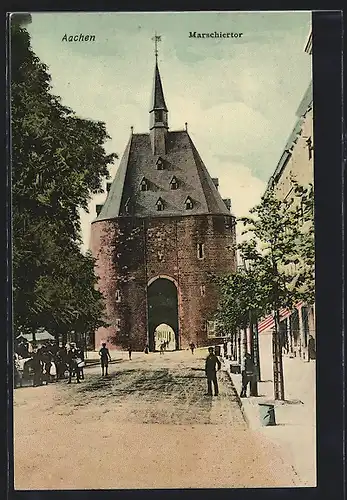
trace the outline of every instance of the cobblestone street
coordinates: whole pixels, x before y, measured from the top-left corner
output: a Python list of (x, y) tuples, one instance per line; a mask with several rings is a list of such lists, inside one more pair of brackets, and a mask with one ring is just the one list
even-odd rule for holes
[(239, 407), (236, 394), (226, 373), (219, 372), (220, 396), (206, 397), (206, 380), (204, 374), (204, 351), (198, 351), (193, 355), (187, 351), (159, 354), (133, 353), (133, 361), (127, 361), (122, 354), (115, 354), (108, 378), (101, 378), (99, 365), (85, 369), (85, 379), (80, 385), (63, 382), (40, 387), (16, 389), (14, 395), (15, 449), (15, 489), (92, 489), (143, 488), (211, 488), (296, 486), (297, 479), (291, 467), (283, 462), (280, 448), (255, 431), (248, 428)]

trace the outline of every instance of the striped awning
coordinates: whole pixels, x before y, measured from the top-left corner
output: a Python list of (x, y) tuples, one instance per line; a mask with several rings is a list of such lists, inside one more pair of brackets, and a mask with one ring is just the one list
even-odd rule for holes
[[(264, 318), (259, 322), (258, 323), (258, 333), (274, 328), (274, 319), (272, 313)], [(280, 314), (280, 321), (284, 320), (292, 314), (293, 310), (287, 309), (288, 308), (283, 308), (279, 310)], [(300, 308), (303, 304), (303, 302), (301, 301), (295, 305), (296, 308)]]

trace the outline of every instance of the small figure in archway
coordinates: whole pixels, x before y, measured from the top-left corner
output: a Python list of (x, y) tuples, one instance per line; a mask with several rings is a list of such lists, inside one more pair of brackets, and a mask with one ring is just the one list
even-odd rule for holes
[(217, 377), (217, 373), (221, 368), (221, 363), (217, 356), (215, 355), (213, 347), (208, 347), (209, 354), (206, 359), (205, 366), (205, 373), (207, 378), (207, 382), (208, 390), (207, 395), (212, 396), (212, 384), (213, 382), (215, 396), (218, 396), (219, 392)]
[(161, 355), (164, 354), (165, 346), (165, 342), (162, 342), (160, 346), (160, 353)]
[(132, 346), (130, 345), (128, 346), (128, 350), (129, 360), (133, 359), (132, 358)]
[(145, 354), (148, 354), (149, 352), (149, 346), (147, 343), (144, 350)]
[(192, 341), (189, 345), (190, 349), (192, 354), (194, 354), (195, 347), (196, 347), (194, 343)]
[(106, 343), (103, 343), (101, 349), (99, 350), (100, 360), (101, 362), (102, 376), (106, 375), (107, 377), (108, 373), (108, 365), (110, 360), (111, 362), (111, 357), (108, 348), (106, 347)]

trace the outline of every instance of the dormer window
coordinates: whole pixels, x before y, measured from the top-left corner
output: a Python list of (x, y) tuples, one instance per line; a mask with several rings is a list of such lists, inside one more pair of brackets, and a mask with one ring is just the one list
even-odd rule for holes
[(156, 203), (157, 209), (157, 211), (163, 211), (164, 209), (164, 203), (162, 199), (160, 198), (159, 198)]
[(176, 177), (175, 176), (171, 179), (170, 184), (170, 189), (173, 190), (177, 190), (179, 185), (178, 186), (178, 181)]
[(157, 170), (164, 170), (164, 163), (161, 157), (159, 157), (156, 162), (156, 166)]
[(143, 178), (141, 182), (140, 187), (141, 191), (148, 191), (149, 189), (149, 184), (147, 180), (148, 179)]
[(193, 203), (192, 199), (188, 196), (185, 202), (185, 206), (186, 210), (191, 210), (193, 207)]

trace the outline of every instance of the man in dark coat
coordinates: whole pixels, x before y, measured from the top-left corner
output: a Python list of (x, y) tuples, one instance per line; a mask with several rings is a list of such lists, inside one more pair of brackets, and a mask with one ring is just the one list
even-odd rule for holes
[(310, 361), (312, 359), (316, 359), (316, 351), (315, 340), (312, 335), (309, 336), (308, 345), (308, 361)]
[(69, 378), (68, 383), (71, 383), (71, 379), (74, 372), (75, 373), (77, 381), (77, 383), (80, 383), (80, 370), (78, 366), (78, 360), (80, 360), (81, 356), (80, 350), (78, 349), (77, 348), (75, 343), (70, 343), (70, 348), (67, 354), (67, 359), (69, 371)]
[(212, 384), (213, 382), (215, 396), (217, 396), (219, 393), (217, 378), (217, 371), (219, 371), (221, 367), (221, 363), (217, 356), (214, 354), (214, 350), (211, 346), (208, 350), (209, 354), (206, 359), (205, 364), (205, 372), (207, 379), (208, 395), (212, 396)]
[(255, 371), (255, 367), (250, 353), (246, 353), (245, 355), (244, 364), (244, 368), (242, 371), (242, 389), (240, 395), (240, 397), (247, 397), (247, 389), (249, 383), (250, 385), (252, 381), (255, 376), (256, 372)]
[(111, 362), (111, 357), (109, 351), (110, 350), (106, 347), (106, 343), (102, 343), (102, 346), (100, 350), (99, 351), (100, 360), (101, 362), (102, 376), (106, 375), (107, 377), (108, 373), (108, 365), (110, 360)]

